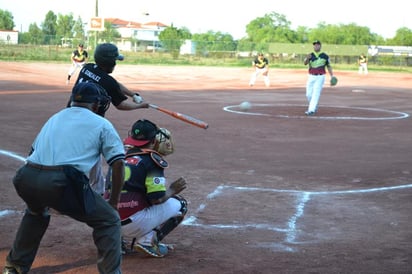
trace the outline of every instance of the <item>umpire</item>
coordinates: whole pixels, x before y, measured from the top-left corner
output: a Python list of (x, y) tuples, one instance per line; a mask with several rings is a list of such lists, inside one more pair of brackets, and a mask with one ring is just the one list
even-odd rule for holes
[[(34, 260), (42, 238), (48, 227), (50, 221), (49, 208), (53, 208), (61, 213), (86, 224), (93, 229), (93, 239), (98, 251), (97, 266), (99, 273), (121, 273), (121, 231), (120, 220), (117, 207), (124, 178), (124, 148), (120, 137), (111, 123), (106, 119), (102, 117), (110, 104), (110, 98), (102, 87), (95, 83), (85, 82), (75, 86), (72, 91), (71, 107), (62, 110), (52, 116), (44, 125), (34, 141), (31, 152), (25, 165), (20, 168), (13, 179), (14, 186), (18, 194), (24, 201), (27, 207), (11, 250), (8, 255), (3, 273), (28, 273)], [(99, 159), (101, 153), (113, 170), (114, 191), (107, 203), (100, 195), (91, 190), (86, 175)]]

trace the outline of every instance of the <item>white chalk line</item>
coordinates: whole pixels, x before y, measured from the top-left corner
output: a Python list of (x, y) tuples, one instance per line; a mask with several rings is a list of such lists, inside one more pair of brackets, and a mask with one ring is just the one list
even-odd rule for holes
[[(408, 184), (406, 185), (380, 187), (367, 189), (347, 190), (325, 191), (307, 191), (291, 190), (266, 188), (248, 187), (233, 186), (223, 185), (219, 186), (206, 196), (206, 199), (210, 201), (216, 198), (226, 190), (231, 189), (238, 191), (272, 192), (277, 193), (284, 193), (296, 196), (296, 201), (295, 212), (289, 218), (286, 223), (286, 228), (281, 228), (277, 227), (272, 224), (212, 224), (214, 225), (203, 224), (199, 222), (197, 217), (193, 215), (186, 218), (182, 223), (182, 225), (206, 228), (225, 229), (246, 229), (251, 228), (285, 233), (284, 244), (275, 243), (274, 249), (289, 252), (294, 252), (296, 249), (287, 245), (295, 245), (301, 243), (296, 241), (299, 231), (296, 227), (299, 219), (304, 215), (305, 206), (310, 200), (312, 196), (319, 195), (331, 195), (354, 194), (370, 193), (412, 188), (412, 184)], [(195, 212), (195, 215), (205, 210), (208, 204), (201, 204)]]
[[(198, 220), (196, 216), (188, 216), (182, 223), (182, 225), (206, 228), (229, 229), (243, 229), (250, 228), (273, 231), (286, 233), (284, 242), (287, 244), (297, 244), (296, 239), (298, 232), (296, 225), (300, 217), (304, 215), (305, 204), (309, 201), (312, 195), (326, 195), (349, 194), (369, 193), (372, 192), (385, 191), (408, 188), (412, 188), (412, 184), (407, 185), (403, 185), (383, 187), (367, 189), (328, 191), (305, 191), (263, 188), (249, 187), (231, 186), (223, 185), (219, 186), (213, 191), (206, 196), (207, 200), (211, 200), (217, 198), (225, 189), (232, 189), (240, 191), (259, 191), (295, 194), (297, 198), (295, 213), (288, 219), (286, 228), (280, 228), (276, 227), (271, 224), (239, 224), (235, 225), (231, 224), (218, 224), (210, 225), (198, 223)], [(295, 252), (295, 249), (287, 245), (276, 243), (271, 243), (270, 245), (266, 244), (261, 244), (262, 247), (269, 247), (276, 250), (291, 252)], [(0, 154), (23, 162), (27, 159), (10, 151), (0, 149)], [(0, 218), (16, 213), (17, 211), (7, 209), (0, 211)], [(197, 214), (206, 208), (206, 204), (201, 204), (196, 211)]]
[(348, 109), (363, 110), (371, 112), (375, 112), (388, 113), (394, 115), (389, 117), (372, 117), (350, 116), (322, 116), (316, 115), (312, 116), (300, 115), (294, 115), (268, 114), (259, 112), (255, 112), (251, 111), (255, 108), (272, 106), (275, 107), (306, 107), (303, 105), (281, 104), (267, 104), (251, 103), (251, 110), (244, 111), (240, 110), (240, 105), (235, 105), (225, 106), (222, 110), (229, 112), (244, 115), (261, 116), (283, 118), (301, 119), (306, 118), (314, 119), (331, 120), (389, 120), (404, 119), (409, 117), (409, 114), (402, 112), (395, 111), (375, 108), (357, 107), (335, 106), (326, 106), (324, 107), (331, 108)]
[[(5, 150), (1, 150), (0, 148), (0, 155), (4, 155), (11, 158), (24, 162), (26, 161), (26, 158), (19, 155), (13, 152)], [(11, 210), (5, 209), (7, 210), (0, 210), (0, 218), (10, 215), (14, 214), (18, 211)]]
[(4, 155), (11, 158), (18, 160), (23, 162), (26, 161), (26, 158), (14, 153), (14, 152), (9, 151), (5, 150), (1, 150), (0, 148), (0, 155)]

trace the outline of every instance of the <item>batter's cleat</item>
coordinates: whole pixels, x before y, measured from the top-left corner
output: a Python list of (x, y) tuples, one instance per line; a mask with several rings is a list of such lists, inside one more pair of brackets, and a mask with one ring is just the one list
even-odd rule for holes
[(6, 267), (8, 266), (4, 267), (3, 272), (1, 273), (6, 274), (18, 274), (18, 271), (13, 267)]
[(137, 244), (134, 245), (134, 250), (143, 252), (153, 257), (159, 258), (163, 257), (168, 254), (168, 250), (169, 250), (167, 246), (163, 244), (159, 244), (150, 246), (151, 245), (145, 245), (137, 243)]
[(315, 115), (315, 112), (311, 111), (305, 111), (305, 113), (307, 116), (311, 116)]

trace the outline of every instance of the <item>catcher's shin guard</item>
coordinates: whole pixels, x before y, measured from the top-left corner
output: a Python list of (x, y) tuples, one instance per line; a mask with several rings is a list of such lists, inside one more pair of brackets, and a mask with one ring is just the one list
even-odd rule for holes
[(182, 222), (187, 212), (187, 202), (183, 197), (175, 195), (174, 198), (180, 201), (181, 205), (181, 210), (180, 208), (181, 215), (173, 217), (169, 219), (161, 225), (159, 226), (155, 229), (156, 233), (157, 239), (159, 242)]

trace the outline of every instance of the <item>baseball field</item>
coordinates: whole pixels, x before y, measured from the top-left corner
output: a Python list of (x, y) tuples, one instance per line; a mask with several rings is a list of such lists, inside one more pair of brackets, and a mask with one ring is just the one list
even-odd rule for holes
[[(165, 172), (170, 181), (184, 175), (189, 187), (181, 193), (189, 202), (189, 210), (185, 222), (164, 239), (165, 243), (174, 245), (175, 249), (162, 259), (150, 258), (142, 254), (130, 254), (123, 257), (123, 273), (188, 273), (192, 274), (215, 273), (412, 273), (412, 117), (412, 74), (372, 72), (367, 75), (358, 75), (356, 66), (353, 71), (334, 71), (340, 82), (333, 88), (326, 83), (320, 101), (319, 114), (306, 118), (305, 82), (307, 77), (306, 70), (270, 69), (271, 88), (266, 88), (261, 77), (252, 89), (248, 85), (251, 68), (137, 66), (119, 64), (112, 75), (133, 90), (138, 90), (146, 101), (207, 121), (210, 127), (205, 130), (180, 121), (155, 110), (119, 111), (111, 107), (106, 116), (115, 126), (121, 136), (126, 137), (129, 128), (137, 119), (146, 118), (171, 131), (176, 145), (175, 153), (166, 158), (171, 166)], [(72, 87), (65, 84), (69, 64), (24, 63), (4, 62), (0, 69), (0, 119), (1, 123), (0, 152), (0, 267), (3, 267), (25, 207), (12, 186), (12, 177), (23, 162), (36, 135), (47, 118), (65, 106)], [(96, 273), (96, 251), (89, 227), (63, 216), (53, 213), (49, 228), (43, 239), (31, 273)], [(238, 107), (244, 101), (251, 102), (251, 108), (245, 112)]]

